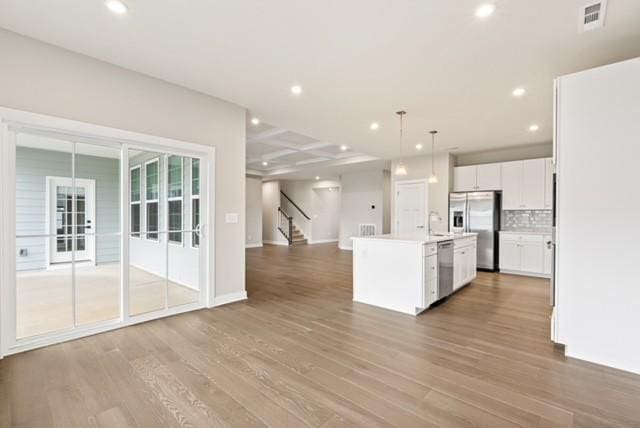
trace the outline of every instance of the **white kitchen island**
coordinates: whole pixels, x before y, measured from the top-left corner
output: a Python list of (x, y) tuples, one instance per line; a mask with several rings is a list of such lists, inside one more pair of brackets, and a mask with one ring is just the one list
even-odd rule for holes
[[(476, 278), (476, 256), (477, 238), (475, 233), (430, 236), (411, 236), (383, 235), (353, 238), (353, 301), (364, 303), (412, 315), (417, 315), (434, 303), (448, 295), (447, 286), (454, 292)], [(440, 264), (438, 258), (438, 243), (443, 243), (441, 250)]]

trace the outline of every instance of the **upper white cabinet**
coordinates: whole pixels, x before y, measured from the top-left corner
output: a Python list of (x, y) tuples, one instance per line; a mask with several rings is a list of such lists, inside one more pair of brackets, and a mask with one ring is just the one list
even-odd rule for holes
[(501, 164), (497, 163), (489, 164), (477, 165), (477, 190), (498, 190), (502, 189), (501, 170)]
[(554, 166), (552, 157), (545, 160), (545, 194), (544, 205), (545, 209), (552, 209), (553, 199), (553, 182)]
[(491, 190), (499, 190), (502, 188), (501, 181), (501, 163), (488, 164), (456, 167), (454, 169), (454, 191), (460, 191)]
[(553, 165), (551, 158), (519, 161), (454, 167), (454, 191), (461, 192), (467, 191), (502, 190), (502, 210), (525, 210), (552, 209)]
[(454, 191), (472, 191), (476, 190), (477, 170), (477, 166), (464, 166), (460, 167), (454, 167)]
[(503, 204), (502, 206), (504, 210), (522, 210), (545, 209), (545, 171), (546, 159), (535, 159), (529, 160), (502, 163), (503, 191)]

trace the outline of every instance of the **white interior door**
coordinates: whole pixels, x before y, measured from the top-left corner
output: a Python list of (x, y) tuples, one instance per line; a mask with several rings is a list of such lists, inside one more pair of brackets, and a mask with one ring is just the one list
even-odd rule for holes
[[(75, 261), (95, 261), (95, 249), (93, 233), (95, 229), (95, 181), (87, 179), (75, 179), (75, 193), (72, 178), (58, 177), (48, 177), (49, 208), (48, 212), (51, 235), (51, 241), (49, 247), (49, 264), (60, 263), (67, 263), (72, 261), (72, 253), (75, 239)], [(73, 231), (75, 226), (75, 238)], [(75, 200), (75, 210), (73, 207)]]
[(396, 183), (396, 233), (401, 234), (405, 234), (426, 233), (426, 186), (424, 182), (413, 182), (401, 183)]

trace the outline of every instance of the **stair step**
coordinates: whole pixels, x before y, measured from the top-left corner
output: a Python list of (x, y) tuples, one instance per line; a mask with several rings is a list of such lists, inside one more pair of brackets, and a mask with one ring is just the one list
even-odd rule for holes
[(308, 240), (306, 239), (295, 239), (292, 241), (292, 245), (306, 245)]

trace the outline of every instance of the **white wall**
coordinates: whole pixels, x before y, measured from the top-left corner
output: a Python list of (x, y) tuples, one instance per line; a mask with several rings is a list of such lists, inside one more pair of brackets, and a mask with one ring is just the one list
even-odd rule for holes
[(262, 246), (262, 181), (260, 178), (250, 177), (246, 177), (246, 238), (245, 243), (247, 247), (251, 247)]
[(286, 240), (277, 228), (278, 216), (278, 212), (277, 210), (280, 205), (280, 183), (277, 181), (271, 181), (262, 183), (262, 234), (264, 243), (279, 244), (287, 245)]
[(565, 344), (566, 355), (634, 372), (640, 374), (640, 282), (638, 273), (640, 230), (637, 214), (640, 210), (638, 163), (640, 156), (640, 58), (560, 78), (558, 115), (557, 170), (558, 195), (557, 290), (556, 312), (559, 341)]
[(294, 216), (294, 221), (304, 232), (310, 243), (334, 241), (338, 240), (340, 205), (340, 182), (328, 180), (318, 181), (312, 180), (280, 181), (281, 188), (312, 220), (307, 220), (290, 204), (285, 200), (281, 199), (282, 205), (289, 215)]
[(341, 175), (341, 206), (339, 240), (339, 246), (343, 249), (352, 249), (352, 242), (350, 238), (359, 234), (359, 223), (375, 224), (378, 235), (383, 233), (384, 215), (384, 170), (370, 170)]
[(215, 181), (216, 211), (215, 235), (216, 239), (215, 264), (216, 296), (242, 294), (245, 290), (245, 223), (242, 218), (236, 225), (224, 223), (225, 213), (245, 213), (245, 130), (246, 110), (236, 105), (150, 77), (5, 31), (0, 29), (0, 71), (0, 106), (49, 115), (216, 147)]
[[(429, 184), (428, 195), (428, 209), (426, 212), (427, 216), (430, 210), (436, 211), (442, 218), (441, 222), (432, 221), (432, 227), (435, 232), (448, 232), (448, 214), (449, 192), (452, 187), (452, 156), (448, 153), (436, 153), (435, 160), (435, 171), (440, 181), (436, 184)], [(397, 181), (408, 180), (428, 179), (431, 173), (431, 156), (421, 156), (409, 158), (404, 160), (408, 174), (402, 177), (398, 177), (393, 174), (397, 161), (392, 161), (391, 172), (391, 228), (393, 232), (396, 220), (395, 215), (395, 184)]]

